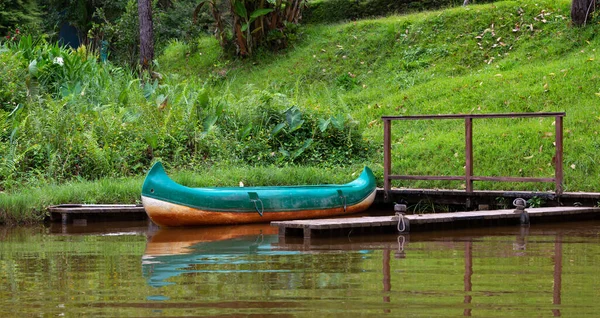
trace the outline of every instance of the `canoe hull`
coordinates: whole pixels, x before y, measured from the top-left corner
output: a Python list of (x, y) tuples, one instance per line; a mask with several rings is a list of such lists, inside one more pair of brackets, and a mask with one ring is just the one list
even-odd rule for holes
[(298, 219), (321, 218), (351, 214), (361, 212), (369, 208), (375, 198), (376, 191), (373, 190), (366, 198), (355, 204), (345, 207), (338, 207), (319, 209), (284, 211), (264, 211), (262, 216), (256, 212), (244, 212), (210, 211), (178, 204), (168, 202), (153, 198), (142, 196), (142, 201), (145, 209), (149, 217), (156, 225), (167, 227), (236, 224), (259, 223), (275, 221), (280, 221)]

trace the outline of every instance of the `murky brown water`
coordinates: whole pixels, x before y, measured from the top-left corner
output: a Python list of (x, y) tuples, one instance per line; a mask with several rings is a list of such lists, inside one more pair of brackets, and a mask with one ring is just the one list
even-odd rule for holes
[(179, 230), (161, 230), (149, 232), (145, 222), (63, 227), (0, 228), (0, 316), (109, 316), (290, 316), (387, 316), (444, 317), (454, 316), (543, 317), (561, 316), (576, 317), (597, 317), (600, 308), (600, 220), (556, 225), (533, 225), (529, 228), (510, 227), (379, 236), (353, 236), (330, 240), (320, 240), (307, 244), (295, 239), (278, 240), (274, 229), (266, 225)]

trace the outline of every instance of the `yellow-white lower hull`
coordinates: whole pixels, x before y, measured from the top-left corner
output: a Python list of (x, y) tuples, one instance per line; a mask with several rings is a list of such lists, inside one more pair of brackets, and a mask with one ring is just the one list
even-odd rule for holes
[(374, 191), (362, 201), (351, 206), (333, 208), (309, 210), (285, 211), (264, 211), (262, 216), (257, 212), (234, 212), (208, 211), (163, 201), (143, 196), (142, 197), (142, 202), (149, 217), (156, 225), (167, 227), (209, 225), (237, 224), (254, 223), (299, 219), (320, 218), (350, 214), (361, 212), (367, 209), (374, 202), (376, 191)]

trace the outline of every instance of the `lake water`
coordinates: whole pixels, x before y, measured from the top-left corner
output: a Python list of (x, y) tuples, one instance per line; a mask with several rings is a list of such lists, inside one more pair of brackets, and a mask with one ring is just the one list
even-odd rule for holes
[(600, 220), (570, 223), (463, 230), (450, 230), (406, 235), (360, 236), (314, 240), (309, 245), (298, 239), (278, 240), (275, 228), (265, 225), (207, 228), (188, 230), (149, 230), (146, 222), (74, 226), (0, 228), (0, 317), (40, 316), (44, 317), (109, 316), (204, 316), (229, 317), (247, 316), (308, 317), (379, 316), (444, 317), (462, 316), (509, 317), (599, 317), (600, 306)]

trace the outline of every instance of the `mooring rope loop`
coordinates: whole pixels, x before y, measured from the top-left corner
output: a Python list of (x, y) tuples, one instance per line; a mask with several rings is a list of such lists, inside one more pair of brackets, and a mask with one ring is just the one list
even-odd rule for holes
[(399, 235), (397, 239), (398, 243), (398, 252), (400, 253), (404, 252), (405, 237), (403, 235)]
[[(396, 216), (398, 217), (398, 221), (397, 228), (398, 232), (402, 233), (403, 232), (406, 230), (406, 224), (404, 218), (404, 214), (400, 213), (401, 212), (396, 212)], [(401, 227), (402, 225), (402, 229)]]

